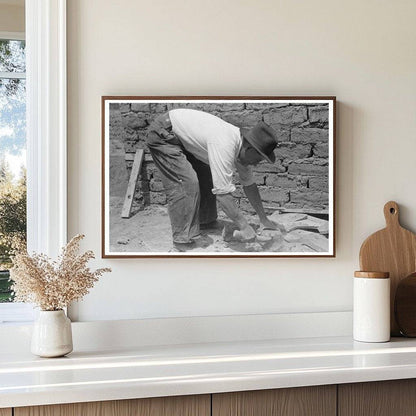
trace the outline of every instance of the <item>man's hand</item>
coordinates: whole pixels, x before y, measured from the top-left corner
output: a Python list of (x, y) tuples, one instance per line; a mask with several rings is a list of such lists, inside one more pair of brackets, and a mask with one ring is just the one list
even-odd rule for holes
[(278, 230), (278, 225), (266, 217), (265, 218), (261, 220), (261, 224), (263, 225), (264, 229)]
[(244, 216), (238, 207), (236, 206), (234, 198), (231, 194), (217, 194), (217, 199), (221, 207), (226, 214), (234, 223), (241, 231), (248, 226), (248, 223)]
[(254, 184), (243, 187), (245, 193), (256, 212), (264, 229), (278, 230), (277, 224), (267, 218), (263, 205), (259, 192), (257, 185), (254, 182)]
[(232, 233), (234, 238), (243, 242), (246, 242), (254, 240), (256, 238), (256, 234), (253, 228), (249, 225), (246, 226), (246, 227), (240, 230), (236, 230)]

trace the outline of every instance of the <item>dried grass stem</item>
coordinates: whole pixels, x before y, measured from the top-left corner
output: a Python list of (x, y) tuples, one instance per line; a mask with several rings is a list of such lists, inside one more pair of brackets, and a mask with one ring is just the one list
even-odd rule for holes
[(15, 301), (33, 303), (43, 310), (58, 310), (68, 306), (73, 301), (78, 300), (84, 297), (103, 273), (110, 272), (111, 268), (102, 268), (92, 271), (88, 268), (87, 263), (95, 257), (92, 251), (87, 251), (82, 254), (78, 254), (80, 242), (85, 235), (76, 235), (62, 250), (56, 262), (43, 254), (34, 253), (30, 256), (25, 249), (20, 251), (13, 257), (13, 266), (10, 271), (10, 277), (13, 282), (12, 288), (15, 294)]

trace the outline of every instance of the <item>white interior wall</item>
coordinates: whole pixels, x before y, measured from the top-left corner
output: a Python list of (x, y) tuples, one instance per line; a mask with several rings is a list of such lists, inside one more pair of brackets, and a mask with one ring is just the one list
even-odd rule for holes
[[(411, 0), (395, 2), (377, 0), (338, 2), (331, 0), (278, 1), (274, 0), (210, 0), (144, 1), (118, 0), (68, 0), (68, 126), (69, 179), (68, 212), (69, 237), (79, 232), (86, 234), (84, 247), (93, 249), (98, 254), (94, 266), (111, 266), (114, 273), (103, 277), (90, 294), (72, 310), (73, 317), (82, 321), (91, 320), (186, 316), (352, 310), (352, 273), (358, 266), (358, 253), (361, 242), (370, 233), (384, 226), (383, 204), (392, 198), (401, 205), (402, 223), (416, 231), (416, 201), (414, 163), (416, 136), (416, 47), (415, 2)], [(333, 259), (100, 259), (101, 165), (100, 96), (105, 95), (333, 95), (337, 96), (337, 257)]]

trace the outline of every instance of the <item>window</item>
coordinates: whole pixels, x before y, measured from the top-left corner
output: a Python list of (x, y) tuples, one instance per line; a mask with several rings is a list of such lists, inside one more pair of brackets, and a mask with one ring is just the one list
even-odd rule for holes
[(0, 299), (1, 303), (12, 301), (8, 269), (11, 265), (10, 255), (14, 247), (20, 244), (26, 244), (26, 64), (25, 43), (21, 34), (0, 35)]
[[(10, 79), (20, 79), (19, 84), (26, 87), (26, 117), (27, 181), (27, 246), (29, 251), (37, 251), (55, 257), (66, 242), (66, 38), (66, 0), (48, 0), (47, 2), (39, 1), (25, 1), (26, 58), (27, 76), (26, 81), (22, 70), (7, 71), (6, 82)], [(0, 305), (0, 323), (26, 322), (33, 319), (34, 311), (31, 305), (3, 301)], [(25, 38), (6, 36), (0, 32), (0, 39), (9, 40), (22, 40)]]

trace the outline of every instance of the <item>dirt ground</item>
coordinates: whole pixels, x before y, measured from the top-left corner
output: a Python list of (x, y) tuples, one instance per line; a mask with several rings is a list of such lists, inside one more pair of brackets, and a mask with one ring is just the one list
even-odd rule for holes
[[(302, 214), (280, 214), (276, 211), (270, 218), (278, 224), (280, 230), (263, 230), (260, 226), (257, 216), (245, 216), (257, 232), (257, 236), (254, 241), (246, 242), (237, 241), (233, 235), (235, 228), (232, 223), (220, 212), (217, 227), (201, 231), (201, 237), (195, 242), (195, 246), (187, 251), (191, 253), (204, 253), (227, 252), (231, 253), (258, 252), (291, 252), (295, 253), (328, 251), (328, 245), (327, 222)], [(151, 252), (169, 252), (173, 249), (170, 223), (166, 206), (153, 205), (132, 213), (131, 217), (127, 219), (120, 218), (123, 202), (123, 198), (111, 198), (110, 205), (110, 247), (112, 252), (146, 253)]]

